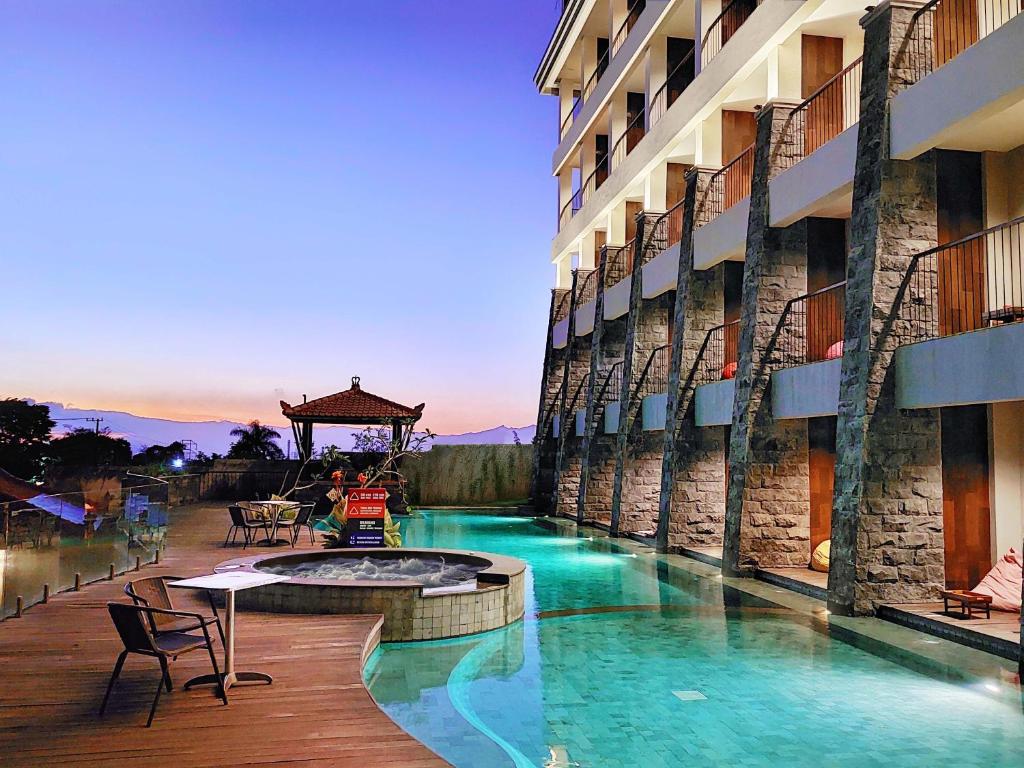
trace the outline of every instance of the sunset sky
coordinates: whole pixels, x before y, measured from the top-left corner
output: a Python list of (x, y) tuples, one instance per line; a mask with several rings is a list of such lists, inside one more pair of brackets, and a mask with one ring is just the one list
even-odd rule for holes
[(299, 401), (347, 388), (357, 374), (364, 388), (406, 403), (428, 403), (423, 425), (447, 433), (534, 422), (551, 267), (547, 263), (557, 204), (549, 164), (556, 131), (555, 101), (536, 94), (531, 77), (559, 10), (556, 0), (493, 2), (474, 0), (364, 2), (285, 0), (0, 0), (0, 92), (4, 104), (0, 130), (0, 275), (0, 394), (184, 420), (219, 418), (281, 422), (278, 400)]

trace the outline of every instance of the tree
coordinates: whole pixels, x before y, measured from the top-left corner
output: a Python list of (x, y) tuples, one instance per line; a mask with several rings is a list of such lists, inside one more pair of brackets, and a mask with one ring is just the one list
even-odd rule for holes
[(48, 454), (56, 464), (62, 467), (94, 467), (114, 465), (128, 465), (132, 458), (131, 445), (127, 439), (111, 437), (107, 430), (98, 433), (88, 429), (78, 428), (62, 437), (51, 441)]
[(154, 445), (146, 448), (132, 457), (132, 464), (137, 466), (146, 465), (157, 465), (164, 466), (170, 464), (176, 459), (181, 459), (184, 457), (185, 447), (181, 441), (176, 441), (164, 446)]
[(46, 450), (50, 438), (50, 434), (55, 424), (50, 418), (48, 406), (33, 404), (28, 401), (14, 398), (0, 399), (0, 467), (19, 477), (31, 480), (40, 475), (44, 466)]
[(238, 459), (260, 459), (279, 460), (284, 459), (284, 452), (275, 441), (281, 437), (275, 429), (260, 424), (259, 420), (254, 420), (244, 428), (236, 428), (229, 432), (231, 436), (237, 438), (230, 448), (227, 457)]

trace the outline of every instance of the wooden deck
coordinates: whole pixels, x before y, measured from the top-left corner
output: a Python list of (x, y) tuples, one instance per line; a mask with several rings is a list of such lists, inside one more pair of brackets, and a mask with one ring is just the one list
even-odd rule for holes
[(1021, 640), (1020, 614), (992, 610), (990, 620), (983, 617), (970, 619), (944, 614), (942, 601), (937, 602), (889, 605), (882, 605), (879, 610), (879, 616), (903, 625), (1016, 661), (1018, 657)]
[[(110, 600), (123, 600), (124, 576), (53, 597), (49, 603), (31, 608), (22, 618), (0, 622), (0, 765), (10, 768), (25, 766), (161, 766), (214, 768), (244, 765), (307, 766), (396, 766), (411, 768), (448, 765), (392, 722), (376, 705), (361, 683), (361, 660), (365, 649), (372, 644), (379, 617), (301, 616), (239, 612), (236, 624), (236, 667), (268, 672), (274, 676), (274, 685), (232, 688), (226, 707), (207, 688), (184, 692), (179, 685), (193, 675), (209, 671), (209, 661), (200, 653), (189, 654), (170, 666), (176, 690), (163, 696), (152, 729), (143, 727), (160, 673), (154, 660), (130, 656), (103, 720), (96, 713), (120, 646), (104, 606)], [(161, 565), (144, 568), (142, 575), (162, 573), (187, 576), (206, 572), (236, 551), (219, 548), (228, 523), (224, 505), (197, 505), (172, 512), (168, 549)]]

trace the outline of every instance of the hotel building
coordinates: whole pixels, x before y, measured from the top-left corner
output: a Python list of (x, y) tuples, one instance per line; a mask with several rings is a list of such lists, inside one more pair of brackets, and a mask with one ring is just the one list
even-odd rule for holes
[[(973, 588), (1001, 555), (1024, 540), (1024, 215), (1024, 17), (1019, 0), (888, 1), (872, 8), (846, 0), (568, 0), (534, 77), (539, 91), (559, 100), (552, 173), (557, 181), (557, 228), (551, 251), (554, 279), (542, 376), (533, 483), (537, 509), (651, 541), (660, 549), (719, 562), (726, 575), (760, 577), (826, 599), (835, 613), (880, 615), (913, 624), (943, 588)], [(980, 631), (977, 643), (990, 651), (1018, 653), (1014, 634)], [(828, 578), (807, 569), (813, 550), (831, 540)]]

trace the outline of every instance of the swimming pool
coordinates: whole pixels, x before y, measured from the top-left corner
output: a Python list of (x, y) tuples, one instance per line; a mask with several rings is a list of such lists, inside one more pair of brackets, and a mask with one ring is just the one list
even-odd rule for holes
[[(653, 553), (629, 551), (606, 540), (560, 535), (530, 519), (474, 513), (425, 511), (402, 524), (407, 546), (471, 549), (515, 556), (529, 562), (525, 619), (504, 629), (454, 640), (384, 645), (367, 664), (364, 677), (373, 696), (392, 719), (454, 765), (474, 768), (544, 766), (804, 766), (1020, 766), (1024, 752), (1024, 719), (1019, 702), (988, 696), (973, 686), (935, 679), (835, 639), (814, 628), (808, 618), (671, 565)], [(958, 726), (971, 724), (969, 740)]]

